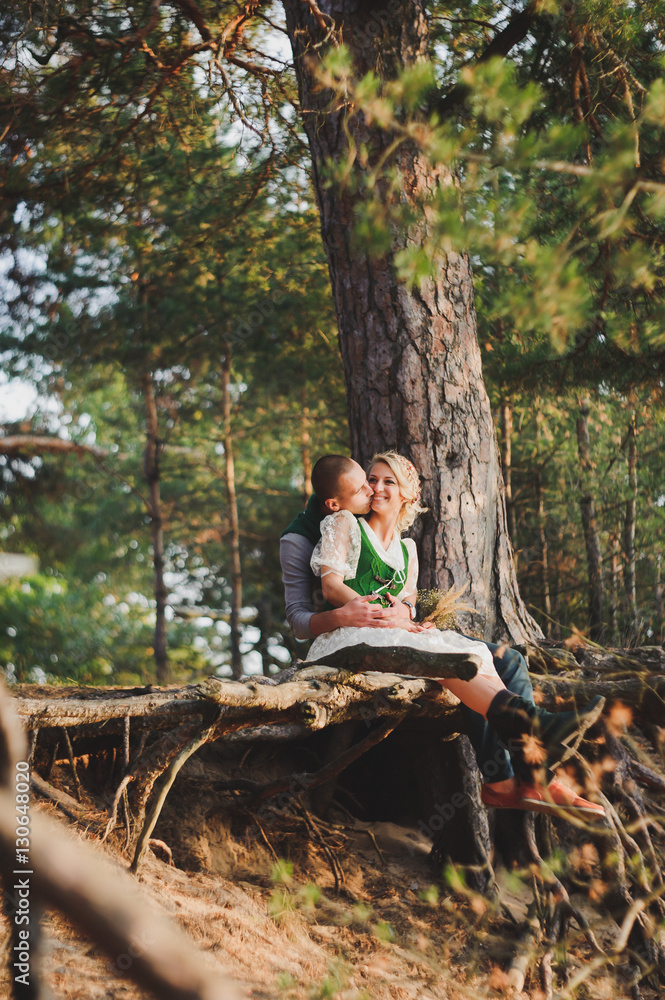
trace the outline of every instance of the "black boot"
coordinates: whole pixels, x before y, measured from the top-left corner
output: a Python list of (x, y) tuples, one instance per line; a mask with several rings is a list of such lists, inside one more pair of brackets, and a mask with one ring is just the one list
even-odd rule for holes
[(512, 693), (506, 689), (495, 696), (487, 712), (487, 721), (509, 748), (517, 776), (522, 780), (532, 780), (534, 771), (540, 768), (552, 768), (566, 760), (575, 752), (588, 728), (599, 718), (605, 703), (605, 697), (597, 696), (580, 710), (556, 713), (551, 713)]

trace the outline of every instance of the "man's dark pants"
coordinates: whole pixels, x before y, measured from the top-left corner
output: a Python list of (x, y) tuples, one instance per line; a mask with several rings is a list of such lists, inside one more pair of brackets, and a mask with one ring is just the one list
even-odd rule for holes
[[(514, 773), (507, 750), (497, 735), (482, 716), (465, 706), (461, 706), (465, 730), (474, 749), (483, 782), (497, 782), (511, 778)], [(511, 648), (490, 643), (486, 643), (493, 655), (495, 668), (507, 689), (533, 703), (533, 690), (524, 658), (518, 651)], [(505, 652), (500, 656), (495, 655), (501, 648)]]

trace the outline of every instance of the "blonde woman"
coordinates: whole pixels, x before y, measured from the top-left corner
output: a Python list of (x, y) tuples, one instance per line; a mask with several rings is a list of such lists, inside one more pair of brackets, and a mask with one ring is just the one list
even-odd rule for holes
[[(472, 710), (482, 715), (508, 746), (522, 787), (515, 800), (519, 808), (546, 810), (552, 804), (588, 814), (605, 815), (602, 807), (562, 790), (558, 782), (549, 798), (533, 781), (534, 768), (524, 759), (524, 736), (535, 736), (542, 742), (548, 765), (565, 758), (602, 711), (604, 699), (596, 698), (580, 712), (548, 713), (507, 690), (497, 672), (488, 646), (450, 630), (439, 630), (431, 622), (415, 623), (418, 565), (415, 543), (400, 536), (425, 509), (420, 505), (420, 479), (412, 462), (392, 450), (373, 456), (366, 481), (373, 490), (370, 512), (364, 517), (357, 517), (348, 510), (338, 509), (334, 498), (326, 503), (332, 513), (321, 521), (321, 539), (310, 558), (313, 572), (321, 577), (322, 594), (330, 607), (338, 608), (363, 595), (386, 604), (396, 598), (411, 609), (413, 621), (402, 627), (376, 629), (369, 627), (341, 627), (316, 637), (307, 658), (316, 661), (342, 648), (361, 643), (377, 646), (401, 646), (436, 653), (465, 652), (478, 657), (481, 665), (472, 681), (450, 679), (439, 681)], [(551, 803), (553, 796), (565, 800)]]

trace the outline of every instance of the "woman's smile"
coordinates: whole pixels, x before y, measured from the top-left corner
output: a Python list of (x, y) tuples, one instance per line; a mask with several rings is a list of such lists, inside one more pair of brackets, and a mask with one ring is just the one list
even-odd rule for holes
[(404, 499), (400, 492), (399, 486), (390, 466), (383, 462), (377, 462), (372, 468), (368, 477), (368, 482), (374, 491), (371, 504), (373, 511), (393, 512), (398, 514)]

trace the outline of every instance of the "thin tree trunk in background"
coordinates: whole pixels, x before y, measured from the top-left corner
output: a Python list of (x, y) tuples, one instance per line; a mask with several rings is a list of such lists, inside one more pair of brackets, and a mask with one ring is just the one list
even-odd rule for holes
[(602, 641), (605, 629), (604, 611), (605, 607), (605, 596), (600, 539), (597, 525), (594, 499), (591, 480), (592, 464), (590, 456), (589, 415), (589, 402), (585, 400), (580, 402), (580, 412), (577, 421), (577, 438), (580, 463), (580, 508), (586, 551), (589, 587), (589, 617), (590, 635), (593, 641)]
[(270, 598), (264, 594), (257, 602), (257, 617), (256, 624), (259, 630), (259, 639), (255, 647), (261, 656), (262, 666), (262, 671), (264, 676), (271, 676), (271, 672), (272, 659), (269, 653), (268, 644), (268, 640), (270, 636)]
[(309, 431), (310, 420), (309, 419), (309, 408), (303, 405), (301, 411), (301, 432), (300, 436), (304, 486), (303, 487), (303, 498), (305, 505), (312, 494), (312, 490), (311, 475), (312, 471), (311, 448), (311, 437)]
[(510, 403), (504, 401), (501, 406), (501, 451), (503, 475), (505, 488), (507, 525), (513, 548), (516, 544), (516, 532), (515, 515), (512, 492), (512, 438), (513, 426), (512, 407)]
[(161, 443), (159, 439), (159, 425), (152, 373), (145, 373), (142, 378), (142, 390), (144, 399), (146, 418), (146, 445), (144, 453), (144, 474), (148, 483), (154, 570), (154, 590), (156, 605), (156, 616), (154, 640), (154, 652), (157, 684), (165, 684), (169, 683), (169, 668), (167, 651), (166, 622), (165, 612), (168, 594), (164, 579), (164, 546), (160, 483), (160, 469)]
[(552, 613), (553, 625), (551, 637), (555, 639), (561, 639), (560, 612), (560, 596), (562, 581), (561, 577), (562, 555), (564, 548), (564, 537), (563, 528), (560, 523), (557, 528), (556, 535), (555, 557), (553, 565), (551, 595)]
[[(536, 512), (540, 561), (540, 598), (546, 622), (545, 633), (549, 638), (551, 635), (551, 605), (549, 581), (549, 564), (544, 501), (543, 476), (543, 467), (537, 467), (535, 477)], [(536, 444), (538, 453), (540, 454), (542, 434), (543, 416), (539, 400), (537, 400), (536, 425)]]
[(637, 444), (636, 413), (632, 412), (628, 430), (628, 474), (629, 494), (625, 509), (624, 534), (625, 582), (626, 594), (626, 599), (631, 625), (633, 641), (637, 642), (639, 635), (639, 626), (636, 593), (636, 557), (635, 542), (637, 499)]
[(662, 575), (662, 554), (658, 553), (656, 559), (656, 579), (654, 597), (655, 595), (656, 613), (658, 622), (657, 627), (654, 627), (654, 631), (659, 641), (662, 641), (663, 631), (663, 621), (665, 613), (663, 598)]
[(618, 619), (619, 601), (620, 552), (619, 533), (613, 532), (610, 537), (609, 543), (611, 552), (610, 573), (609, 616), (608, 622), (609, 632), (609, 639), (616, 644), (620, 644), (619, 623)]
[(239, 524), (235, 478), (231, 414), (231, 396), (230, 392), (232, 359), (230, 345), (227, 343), (222, 369), (223, 440), (225, 461), (225, 474), (231, 533), (230, 544), (231, 566), (230, 635), (232, 677), (237, 678), (242, 676), (242, 658), (240, 648), (241, 635), (240, 624), (240, 613), (242, 606), (242, 576), (240, 556)]
[[(413, 526), (420, 557), (420, 586), (464, 586), (476, 613), (464, 623), (490, 637), (524, 640), (542, 635), (519, 595), (506, 519), (505, 500), (496, 433), (482, 375), (469, 255), (442, 252), (436, 276), (414, 289), (397, 279), (396, 255), (407, 246), (421, 245), (427, 236), (428, 217), (422, 211), (408, 233), (395, 231), (393, 243), (381, 259), (355, 246), (351, 235), (364, 200), (363, 181), (395, 138), (346, 105), (330, 108), (331, 93), (321, 86), (315, 72), (326, 49), (321, 20), (303, 0), (284, 0), (288, 33), (292, 46), (301, 107), (312, 159), (312, 177), (320, 212), (323, 241), (327, 252), (347, 389), (347, 404), (352, 455), (363, 464), (376, 452), (393, 447), (413, 460), (423, 479), (423, 499), (430, 512)], [(428, 6), (421, 0), (391, 0), (390, 4), (351, 3), (347, 0), (318, 0), (319, 11), (331, 18), (333, 37), (349, 44), (355, 72), (362, 76), (370, 69), (388, 81), (429, 54)], [(393, 160), (402, 177), (400, 199), (415, 204), (422, 193), (454, 182), (453, 171), (443, 164), (434, 169), (415, 148), (403, 143)], [(349, 162), (355, 183), (343, 189), (326, 181), (327, 162)], [(350, 140), (369, 151), (368, 162), (350, 156)]]
[(550, 638), (552, 629), (552, 608), (550, 595), (548, 545), (545, 527), (545, 515), (542, 471), (538, 469), (535, 482), (539, 542), (541, 571), (541, 588), (543, 607), (543, 611), (545, 615), (545, 634)]

